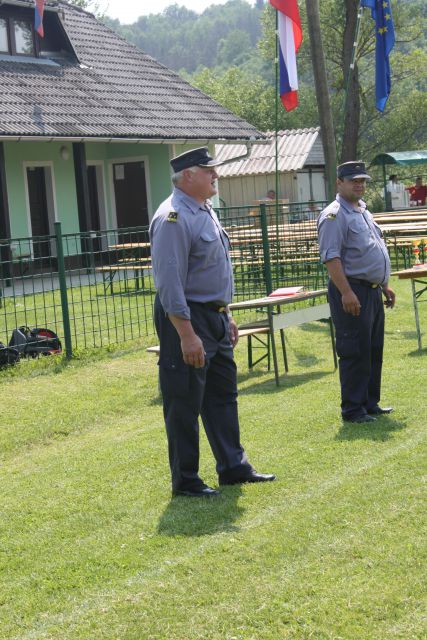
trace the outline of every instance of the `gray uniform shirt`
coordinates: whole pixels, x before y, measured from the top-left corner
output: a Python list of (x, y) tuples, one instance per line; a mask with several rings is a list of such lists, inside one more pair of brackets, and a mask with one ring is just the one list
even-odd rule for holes
[(362, 279), (377, 284), (384, 284), (388, 282), (390, 271), (390, 260), (381, 230), (366, 207), (365, 203), (360, 199), (358, 208), (337, 195), (336, 200), (321, 212), (318, 221), (319, 249), (321, 258), (323, 262), (340, 257), (346, 276)]
[(153, 218), (150, 227), (150, 238), (154, 281), (162, 305), (166, 312), (190, 320), (190, 311), (187, 301), (203, 302), (220, 301), (226, 304), (231, 302), (233, 291), (233, 278), (229, 250), (229, 241), (226, 232), (222, 229), (216, 214), (208, 203), (201, 205), (192, 198), (176, 187), (171, 196), (160, 205)]

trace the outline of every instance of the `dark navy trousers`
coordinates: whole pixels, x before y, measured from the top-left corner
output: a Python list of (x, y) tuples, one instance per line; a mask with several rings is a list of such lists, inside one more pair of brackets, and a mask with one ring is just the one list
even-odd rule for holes
[(252, 470), (240, 441), (237, 401), (237, 375), (229, 333), (229, 323), (226, 313), (219, 313), (198, 303), (189, 302), (193, 328), (202, 341), (206, 352), (205, 367), (197, 369), (184, 363), (178, 333), (170, 321), (156, 296), (154, 309), (156, 328), (160, 343), (159, 374), (167, 436), (173, 490), (188, 490), (199, 486), (202, 482), (199, 476), (199, 429), (198, 418), (201, 417), (209, 443), (216, 460), (216, 471), (223, 480), (246, 475)]
[(358, 317), (344, 312), (342, 304), (341, 294), (334, 284), (330, 280), (329, 285), (329, 301), (336, 334), (336, 347), (339, 358), (339, 368), (341, 388), (341, 408), (343, 417), (350, 418), (365, 414), (378, 405), (380, 398), (384, 337), (384, 310), (381, 287), (373, 288), (363, 284), (350, 283), (361, 304), (361, 312)]

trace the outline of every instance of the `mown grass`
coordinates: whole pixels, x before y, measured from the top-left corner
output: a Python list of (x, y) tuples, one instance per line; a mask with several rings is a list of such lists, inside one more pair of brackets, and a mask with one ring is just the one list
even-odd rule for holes
[[(211, 640), (344, 639), (427, 639), (425, 509), (426, 470), (425, 425), (426, 350), (417, 352), (409, 283), (398, 283), (398, 307), (387, 315), (383, 400), (397, 409), (371, 426), (342, 424), (339, 415), (338, 375), (333, 370), (327, 326), (316, 323), (286, 332), (290, 370), (276, 389), (273, 375), (261, 367), (249, 374), (243, 345), (238, 348), (242, 440), (255, 467), (278, 474), (276, 483), (223, 488), (216, 500), (171, 499), (162, 413), (158, 398), (155, 360), (138, 345), (71, 362), (47, 360), (45, 365), (23, 367), (20, 374), (0, 373), (2, 406), (0, 436), (0, 638), (11, 640), (114, 640), (195, 639)], [(213, 459), (203, 434), (201, 438), (201, 474), (209, 484), (217, 485)]]

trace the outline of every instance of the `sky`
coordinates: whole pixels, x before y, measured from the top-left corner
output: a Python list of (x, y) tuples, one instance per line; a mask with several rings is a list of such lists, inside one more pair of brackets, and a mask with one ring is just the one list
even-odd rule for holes
[(119, 19), (122, 24), (129, 24), (134, 22), (142, 15), (147, 15), (151, 13), (160, 13), (168, 6), (175, 3), (200, 13), (205, 9), (211, 5), (225, 4), (226, 0), (144, 0), (140, 1), (136, 0), (98, 0), (100, 10), (104, 12), (112, 18)]

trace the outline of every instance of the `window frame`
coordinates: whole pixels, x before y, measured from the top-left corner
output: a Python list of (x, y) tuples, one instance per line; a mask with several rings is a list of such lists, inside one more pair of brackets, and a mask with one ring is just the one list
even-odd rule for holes
[(9, 54), (11, 53), (10, 32), (10, 26), (8, 16), (0, 16), (1, 20), (4, 20), (6, 24), (6, 32), (7, 46), (7, 50), (1, 50), (0, 48), (0, 54), (5, 55)]
[[(4, 15), (0, 16), (2, 18), (6, 21), (6, 27), (9, 51), (0, 51), (0, 54), (23, 57), (39, 57), (40, 52), (39, 39), (35, 31), (33, 22), (28, 17), (14, 14), (16, 15)], [(32, 37), (33, 49), (33, 53), (28, 53), (16, 52), (15, 23), (18, 22), (22, 22), (27, 23), (30, 27)]]

